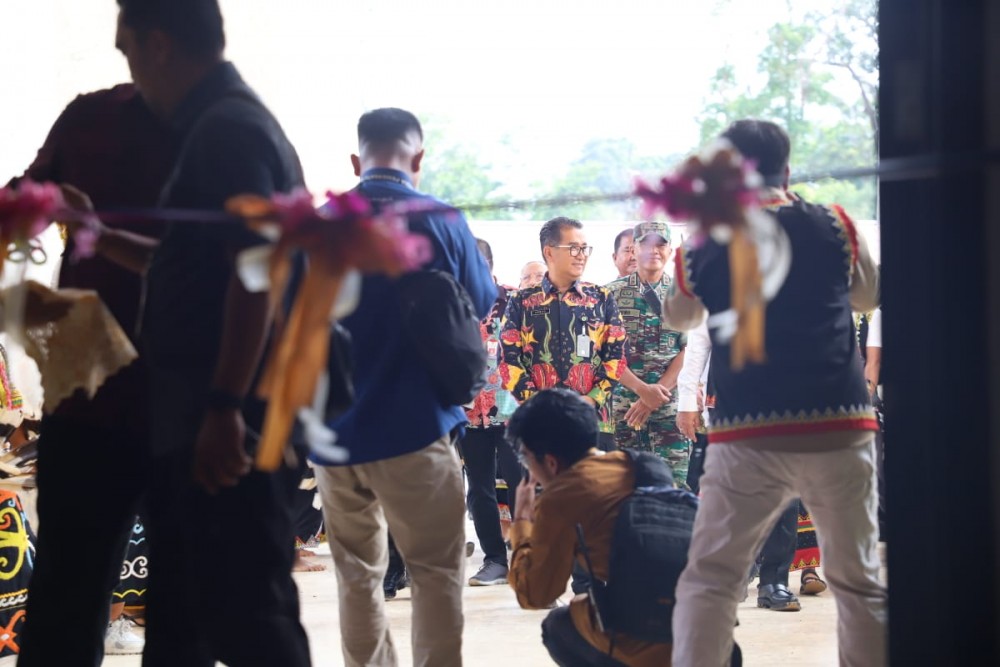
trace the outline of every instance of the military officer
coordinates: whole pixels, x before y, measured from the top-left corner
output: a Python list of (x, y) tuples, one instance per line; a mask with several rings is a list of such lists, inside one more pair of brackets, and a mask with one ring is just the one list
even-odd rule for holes
[(682, 367), (686, 338), (684, 334), (667, 328), (661, 324), (660, 306), (672, 283), (665, 270), (671, 253), (670, 230), (665, 222), (642, 222), (634, 227), (634, 252), (638, 261), (636, 271), (614, 281), (607, 286), (616, 300), (627, 335), (625, 356), (627, 363), (613, 397), (613, 415), (616, 446), (656, 452), (670, 464), (678, 487), (686, 484), (690, 444), (676, 427), (677, 401), (675, 389), (678, 375)]

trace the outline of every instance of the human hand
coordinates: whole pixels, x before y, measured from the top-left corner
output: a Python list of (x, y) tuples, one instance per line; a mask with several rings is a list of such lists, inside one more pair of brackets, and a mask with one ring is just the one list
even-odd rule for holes
[(536, 480), (529, 474), (528, 476), (522, 479), (515, 492), (515, 514), (513, 518), (514, 521), (524, 520), (527, 521), (533, 521), (534, 509), (534, 503), (536, 495)]
[(696, 396), (698, 411), (700, 412), (705, 409), (705, 395), (702, 387), (700, 385), (697, 390)]
[(691, 411), (683, 411), (678, 412), (676, 422), (679, 432), (691, 441), (696, 440), (697, 434), (697, 428), (699, 424), (699, 412)]
[(648, 420), (653, 411), (641, 400), (634, 402), (625, 415), (625, 421), (629, 427), (637, 430), (643, 427)]
[(250, 471), (251, 460), (244, 447), (245, 426), (241, 413), (236, 408), (223, 410), (210, 409), (206, 411), (195, 444), (194, 467), (193, 473), (195, 481), (210, 493), (215, 494), (224, 488), (236, 486), (241, 478)]
[(70, 215), (63, 219), (56, 221), (65, 226), (70, 233), (74, 233), (85, 225), (100, 235), (105, 229), (96, 218), (94, 206), (88, 195), (72, 185), (64, 183), (59, 186), (68, 211), (77, 215)]
[(644, 403), (650, 411), (656, 410), (671, 400), (671, 391), (662, 385), (655, 383), (649, 383), (640, 387), (638, 393), (640, 401)]

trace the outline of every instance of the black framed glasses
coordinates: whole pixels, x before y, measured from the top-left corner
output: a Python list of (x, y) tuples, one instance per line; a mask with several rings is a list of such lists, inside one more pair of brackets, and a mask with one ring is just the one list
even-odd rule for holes
[(571, 244), (569, 245), (557, 245), (551, 246), (557, 248), (564, 248), (568, 249), (571, 256), (574, 257), (582, 256), (587, 257), (591, 256), (593, 250), (593, 246)]

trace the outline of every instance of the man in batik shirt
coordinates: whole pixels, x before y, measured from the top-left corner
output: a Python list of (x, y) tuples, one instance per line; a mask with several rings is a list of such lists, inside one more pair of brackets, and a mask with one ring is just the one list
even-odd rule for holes
[(616, 445), (620, 448), (631, 448), (656, 452), (670, 464), (677, 485), (686, 488), (690, 443), (677, 429), (677, 400), (675, 388), (684, 357), (685, 335), (666, 327), (661, 321), (660, 305), (670, 289), (671, 282), (665, 270), (670, 254), (670, 230), (665, 222), (641, 222), (633, 230), (634, 252), (639, 264), (634, 272), (610, 283), (607, 287), (616, 301), (628, 339), (625, 352), (626, 364), (622, 371), (620, 384), (615, 388), (612, 415)]
[[(501, 331), (502, 361), (500, 371), (504, 385), (520, 403), (538, 391), (556, 386), (566, 386), (581, 394), (594, 405), (602, 422), (609, 423), (608, 409), (612, 390), (618, 382), (625, 339), (625, 332), (614, 300), (607, 289), (580, 280), (593, 248), (587, 245), (580, 221), (558, 216), (544, 224), (539, 235), (547, 272), (540, 285), (521, 290), (509, 300)], [(598, 442), (603, 449), (614, 449), (613, 433), (600, 434)]]

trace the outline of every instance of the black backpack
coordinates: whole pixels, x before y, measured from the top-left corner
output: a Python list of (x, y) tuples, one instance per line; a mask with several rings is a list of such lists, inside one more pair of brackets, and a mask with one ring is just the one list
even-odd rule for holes
[(467, 291), (450, 273), (437, 270), (420, 270), (405, 274), (397, 280), (397, 292), (401, 310), (403, 331), (421, 364), (428, 373), (437, 398), (445, 405), (463, 405), (472, 401), (485, 384), (487, 365), (486, 354), (480, 333), (479, 320)]
[(673, 478), (669, 466), (655, 454), (626, 450), (635, 468), (635, 490), (623, 503), (615, 524), (609, 557), (609, 576), (606, 584), (596, 581), (591, 573), (591, 596), (604, 632), (617, 633), (652, 643), (673, 643), (671, 625), (676, 583), (686, 563), (698, 500), (692, 493), (673, 487)]

